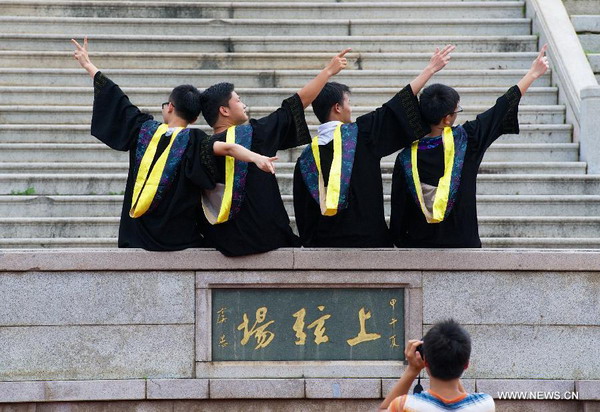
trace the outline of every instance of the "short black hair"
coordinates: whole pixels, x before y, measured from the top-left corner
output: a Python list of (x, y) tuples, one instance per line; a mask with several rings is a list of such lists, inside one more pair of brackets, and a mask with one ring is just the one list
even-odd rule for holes
[(234, 84), (225, 82), (221, 82), (213, 85), (208, 88), (201, 93), (202, 101), (203, 115), (208, 124), (212, 127), (217, 122), (220, 107), (224, 106), (228, 108), (228, 103), (234, 90)]
[(427, 333), (423, 339), (423, 351), (424, 359), (428, 364), (431, 376), (445, 381), (459, 378), (462, 374), (469, 361), (471, 350), (471, 340), (469, 334), (465, 329), (452, 319), (448, 319), (435, 324)]
[(437, 125), (446, 116), (454, 112), (460, 100), (460, 97), (457, 91), (451, 87), (441, 84), (432, 84), (424, 89), (419, 99), (421, 115), (424, 121), (430, 125)]
[(351, 93), (349, 86), (336, 82), (327, 82), (312, 104), (313, 111), (321, 124), (329, 121), (329, 115), (332, 107), (336, 104), (343, 104), (344, 94), (347, 93)]
[(169, 101), (173, 104), (176, 115), (186, 120), (187, 122), (192, 123), (197, 120), (201, 112), (202, 108), (200, 95), (200, 91), (195, 87), (191, 85), (180, 85), (173, 89), (169, 97)]

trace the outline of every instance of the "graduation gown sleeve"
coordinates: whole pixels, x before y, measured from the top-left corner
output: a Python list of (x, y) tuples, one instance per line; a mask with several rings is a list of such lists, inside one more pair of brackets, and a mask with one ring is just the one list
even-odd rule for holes
[(134, 147), (137, 139), (140, 126), (146, 121), (152, 119), (151, 115), (142, 112), (134, 105), (130, 102), (128, 98), (119, 87), (101, 72), (98, 72), (94, 78), (94, 98), (91, 134), (110, 147), (117, 150), (123, 151), (127, 151)]
[(250, 122), (253, 127), (253, 150), (263, 155), (271, 157), (275, 156), (277, 151), (295, 147), (310, 143), (310, 136), (304, 115), (304, 109), (300, 97), (296, 94), (283, 101), (282, 106), (271, 114), (260, 119), (251, 119)]
[(393, 153), (409, 145), (414, 141), (426, 135), (430, 129), (421, 118), (417, 98), (412, 92), (410, 85), (408, 85), (382, 106), (374, 111), (358, 117), (356, 122), (359, 129), (359, 138), (365, 140), (367, 144), (378, 157), (383, 157)]
[(475, 120), (466, 122), (463, 126), (469, 137), (469, 144), (474, 149), (478, 150), (482, 158), (485, 152), (494, 141), (503, 134), (519, 134), (518, 111), (518, 107), (521, 97), (520, 89), (515, 85), (508, 90), (504, 95), (498, 98), (494, 106), (477, 116)]

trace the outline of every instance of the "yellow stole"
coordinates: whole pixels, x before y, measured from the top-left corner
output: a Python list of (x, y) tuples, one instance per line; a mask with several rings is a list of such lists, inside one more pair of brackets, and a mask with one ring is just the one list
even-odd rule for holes
[(312, 152), (319, 175), (319, 198), (321, 211), (322, 215), (329, 216), (333, 216), (337, 214), (340, 194), (342, 162), (342, 142), (341, 129), (342, 123), (335, 128), (333, 142), (333, 156), (327, 188), (325, 188), (323, 175), (321, 167), (319, 148), (318, 141), (318, 136), (314, 137), (311, 143)]
[(433, 209), (433, 213), (430, 213), (425, 204), (423, 197), (421, 184), (419, 176), (417, 164), (418, 140), (412, 143), (411, 148), (411, 155), (412, 173), (417, 195), (421, 209), (428, 223), (437, 223), (442, 222), (445, 216), (449, 195), (455, 152), (453, 132), (451, 127), (445, 127), (443, 134), (444, 162), (444, 174), (439, 180), (434, 200)]
[(129, 214), (131, 218), (137, 218), (145, 214), (152, 203), (155, 196), (172, 146), (179, 132), (184, 129), (180, 127), (175, 129), (170, 139), (169, 145), (160, 156), (151, 171), (150, 167), (155, 156), (158, 144), (161, 138), (168, 129), (168, 124), (161, 124), (154, 134), (142, 158), (136, 178), (132, 197), (131, 208)]
[[(203, 197), (203, 201), (202, 204), (205, 215), (210, 224), (214, 225), (223, 223), (229, 220), (232, 204), (233, 192), (235, 173), (235, 158), (229, 156), (225, 156), (225, 181), (224, 185), (217, 184), (217, 188), (215, 189), (215, 193), (223, 192), (218, 215), (216, 216), (206, 204), (207, 203), (211, 203)], [(232, 144), (236, 143), (236, 137), (235, 132), (236, 126), (232, 126), (227, 129), (226, 138), (226, 143)], [(216, 206), (214, 210), (216, 211)]]

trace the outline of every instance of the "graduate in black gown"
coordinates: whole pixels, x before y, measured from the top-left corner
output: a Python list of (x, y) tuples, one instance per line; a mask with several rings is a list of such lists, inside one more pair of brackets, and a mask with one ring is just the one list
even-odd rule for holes
[(313, 103), (313, 109), (321, 124), (318, 129), (318, 133), (297, 161), (294, 173), (294, 210), (302, 245), (306, 247), (393, 247), (384, 215), (383, 188), (380, 163), (382, 158), (407, 146), (427, 133), (430, 127), (421, 121), (416, 95), (431, 77), (448, 63), (455, 46), (449, 45), (441, 50), (437, 50), (422, 73), (381, 107), (360, 117), (353, 123), (351, 119), (350, 90), (345, 84), (328, 83)]
[(397, 157), (393, 174), (391, 214), (391, 232), (397, 247), (476, 248), (481, 247), (478, 229), (476, 205), (476, 182), (478, 170), (487, 149), (501, 134), (519, 134), (518, 107), (520, 99), (534, 81), (546, 72), (548, 65), (544, 46), (528, 72), (519, 82), (498, 99), (493, 107), (462, 125), (453, 127), (461, 108), (459, 104), (460, 97), (454, 89), (444, 85), (434, 84), (425, 89), (420, 98), (421, 113), (425, 121), (431, 125), (431, 131), (427, 136), (406, 149)]
[(74, 56), (94, 80), (94, 105), (91, 131), (93, 135), (113, 149), (129, 152), (129, 168), (119, 229), (118, 246), (160, 251), (206, 246), (199, 228), (202, 219), (201, 197), (203, 190), (215, 188), (214, 156), (234, 156), (242, 160), (256, 162), (257, 166), (269, 173), (274, 173), (273, 159), (251, 152), (239, 145), (210, 141), (202, 130), (187, 128), (199, 116), (201, 109), (200, 92), (192, 85), (182, 85), (175, 88), (162, 106), (163, 123), (154, 120), (152, 116), (142, 112), (132, 104), (119, 87), (92, 64), (88, 55), (88, 43), (86, 38), (83, 46), (72, 40), (76, 47)]
[[(261, 171), (255, 167), (227, 158), (215, 160), (218, 176), (215, 190), (206, 192), (203, 203), (207, 222), (202, 230), (209, 244), (228, 256), (238, 256), (264, 252), (283, 247), (295, 247), (300, 245), (298, 238), (292, 231), (275, 176)], [(280, 108), (264, 118), (247, 120), (246, 108), (230, 83), (221, 83), (211, 86), (203, 92), (203, 115), (214, 132), (213, 141), (234, 141), (256, 152), (269, 157), (275, 156), (277, 151), (291, 148), (308, 143), (310, 138), (303, 111), (313, 101), (330, 78), (346, 67), (347, 61), (344, 56), (349, 48), (334, 57), (322, 71), (296, 94), (284, 100)]]

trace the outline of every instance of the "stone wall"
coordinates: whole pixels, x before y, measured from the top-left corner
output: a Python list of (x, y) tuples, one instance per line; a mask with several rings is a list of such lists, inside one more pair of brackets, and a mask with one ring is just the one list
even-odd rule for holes
[[(402, 361), (313, 361), (213, 362), (211, 350), (211, 290), (215, 288), (405, 288), (405, 339), (418, 338), (436, 321), (451, 316), (466, 326), (474, 341), (470, 367), (464, 377), (466, 389), (487, 392), (497, 398), (501, 392), (540, 392), (538, 399), (548, 393), (577, 393), (578, 401), (554, 400), (498, 401), (504, 410), (598, 410), (600, 398), (600, 359), (597, 354), (600, 335), (600, 252), (534, 251), (307, 250), (284, 250), (244, 258), (228, 259), (213, 251), (194, 250), (172, 253), (156, 253), (130, 250), (74, 251), (2, 251), (0, 260), (0, 403), (19, 403), (29, 411), (62, 402), (105, 401), (101, 403), (84, 403), (86, 410), (100, 410), (118, 401), (135, 409), (146, 404), (171, 410), (216, 410), (224, 405), (248, 405), (248, 399), (273, 399), (252, 410), (277, 410), (296, 404), (301, 410), (333, 410), (349, 403), (357, 410), (376, 406), (402, 371)], [(149, 400), (178, 400), (174, 402), (148, 404)]]

